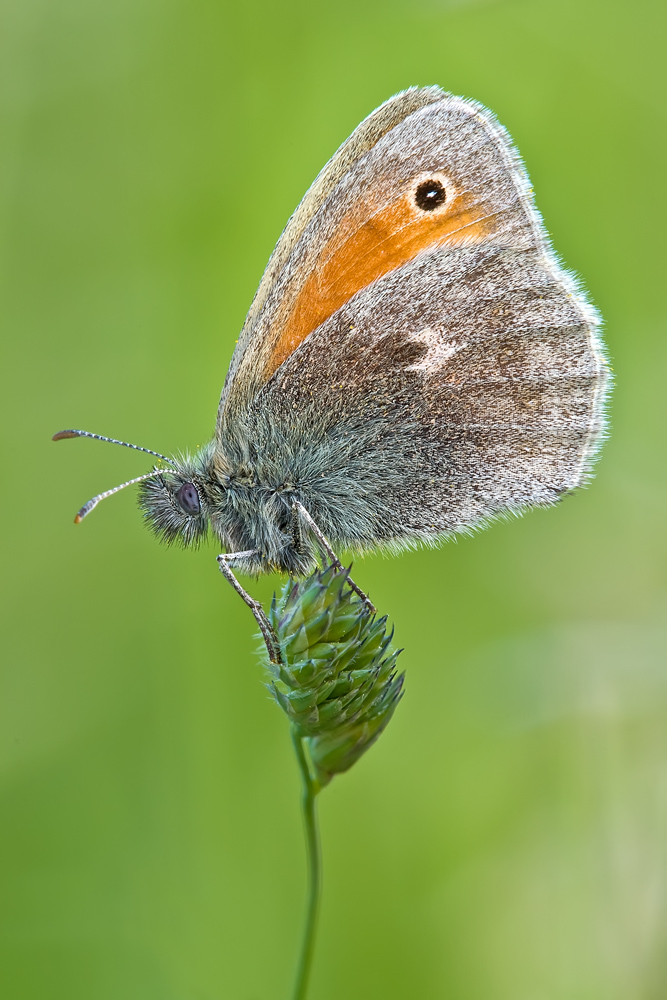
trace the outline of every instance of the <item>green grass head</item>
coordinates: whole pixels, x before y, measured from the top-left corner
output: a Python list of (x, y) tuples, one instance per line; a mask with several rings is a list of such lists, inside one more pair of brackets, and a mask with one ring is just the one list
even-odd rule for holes
[(269, 686), (274, 697), (308, 747), (315, 778), (321, 788), (335, 775), (348, 770), (378, 738), (388, 723), (402, 694), (404, 675), (396, 672), (398, 652), (391, 645), (393, 633), (387, 633), (387, 618), (373, 615), (366, 604), (348, 585), (348, 571), (339, 566), (330, 565), (299, 582), (288, 581), (279, 598), (274, 597), (268, 617), (278, 639), (284, 663), (268, 663), (273, 678)]

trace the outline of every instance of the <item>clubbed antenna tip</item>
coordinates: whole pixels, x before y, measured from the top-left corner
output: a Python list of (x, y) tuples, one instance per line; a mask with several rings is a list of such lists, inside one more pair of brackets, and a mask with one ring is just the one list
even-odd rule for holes
[[(81, 437), (86, 437), (126, 447), (152, 455), (164, 461), (174, 469), (175, 465), (173, 460), (153, 450), (87, 431), (78, 429), (65, 429), (54, 434), (52, 440), (56, 441), (66, 439)], [(161, 474), (159, 469), (155, 469), (149, 473), (132, 479), (110, 490), (104, 492), (94, 497), (85, 504), (77, 513), (74, 520), (74, 524), (79, 524), (97, 505), (100, 501), (129, 486)]]
[(86, 437), (126, 447), (152, 455), (163, 460), (173, 467), (175, 466), (173, 459), (147, 448), (99, 434), (78, 429), (68, 429), (57, 432), (52, 438), (53, 441), (81, 437)]
[(154, 478), (161, 475), (160, 469), (153, 469), (151, 472), (141, 475), (102, 493), (94, 497), (85, 504), (77, 513), (74, 520), (74, 524), (79, 524), (98, 504), (102, 500), (114, 494), (127, 487), (143, 481), (150, 478)]

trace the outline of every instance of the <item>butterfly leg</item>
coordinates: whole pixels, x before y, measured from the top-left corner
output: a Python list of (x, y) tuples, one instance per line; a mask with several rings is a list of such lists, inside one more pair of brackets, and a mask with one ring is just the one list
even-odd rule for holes
[[(317, 540), (322, 550), (337, 567), (342, 568), (342, 565), (328, 541), (306, 509), (299, 501), (294, 500), (292, 506), (293, 516), (292, 520), (295, 545), (300, 549), (301, 533), (299, 519), (307, 525)], [(348, 582), (353, 591), (362, 599), (372, 613), (376, 613), (376, 609), (366, 594), (352, 580), (348, 575)]]
[(266, 615), (260, 602), (253, 599), (241, 585), (230, 568), (230, 562), (256, 555), (258, 550), (248, 550), (241, 552), (222, 554), (217, 557), (218, 564), (222, 573), (250, 609), (256, 620), (262, 634), (271, 662), (276, 663), (282, 663), (282, 656), (277, 636)]
[(299, 508), (302, 506), (293, 500), (291, 510), (291, 530), (294, 547), (299, 554), (303, 554), (304, 550), (303, 539), (301, 514)]

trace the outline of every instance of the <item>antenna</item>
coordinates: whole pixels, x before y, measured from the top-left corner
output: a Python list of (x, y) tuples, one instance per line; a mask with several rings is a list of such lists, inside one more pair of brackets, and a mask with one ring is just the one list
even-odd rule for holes
[[(161, 459), (175, 468), (175, 462), (170, 458), (150, 449), (139, 446), (87, 431), (74, 429), (69, 429), (58, 432), (54, 434), (52, 440), (56, 441), (58, 440), (79, 437), (87, 437), (134, 449), (152, 455)], [(95, 499), (98, 501), (101, 497)], [(130, 485), (128, 483), (122, 485)], [(109, 495), (105, 493), (103, 496)]]
[[(94, 497), (85, 504), (78, 512), (73, 522), (78, 524), (95, 508), (100, 501), (114, 494), (128, 486), (135, 484), (150, 478), (161, 476), (161, 471), (155, 468), (152, 472), (144, 474), (128, 481), (112, 489), (106, 491)], [(70, 434), (73, 432), (65, 432), (64, 433)]]

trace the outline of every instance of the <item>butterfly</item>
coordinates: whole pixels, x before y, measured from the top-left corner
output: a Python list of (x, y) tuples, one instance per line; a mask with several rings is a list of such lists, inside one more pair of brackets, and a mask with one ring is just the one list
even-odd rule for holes
[[(76, 515), (80, 521), (103, 497), (140, 481), (140, 506), (146, 521), (162, 541), (194, 545), (211, 530), (226, 551), (219, 558), (221, 569), (248, 602), (254, 604), (230, 571), (233, 563), (250, 573), (275, 570), (299, 575), (312, 569), (318, 548), (364, 550), (380, 547), (393, 552), (470, 531), (501, 515), (552, 504), (586, 481), (604, 433), (609, 369), (600, 335), (600, 318), (576, 279), (558, 263), (537, 210), (527, 174), (508, 134), (491, 113), (475, 102), (430, 87), (409, 89), (389, 99), (362, 122), (321, 171), (288, 222), (267, 265), (236, 346), (222, 391), (213, 440), (195, 454), (173, 459), (145, 448), (165, 465), (92, 499)], [(71, 429), (54, 436), (111, 438)]]

